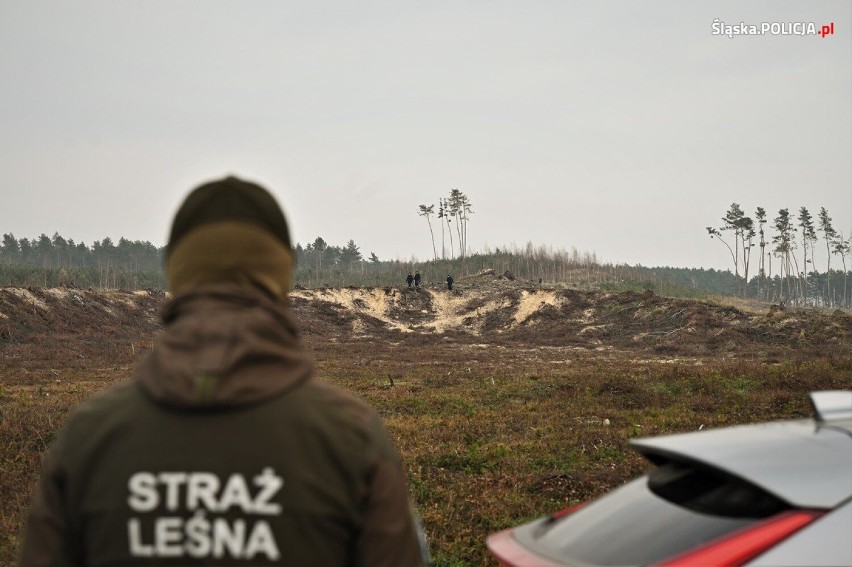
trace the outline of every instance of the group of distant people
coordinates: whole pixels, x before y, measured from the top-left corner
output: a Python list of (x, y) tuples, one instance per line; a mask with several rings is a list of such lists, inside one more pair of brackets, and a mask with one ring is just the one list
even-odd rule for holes
[[(411, 289), (413, 284), (415, 288), (419, 288), (422, 278), (418, 270), (413, 276), (409, 273), (406, 278), (406, 282), (409, 289)], [(452, 290), (454, 280), (451, 275), (448, 274), (446, 279), (448, 290)]]
[(413, 277), (411, 273), (409, 273), (406, 279), (407, 284), (409, 289), (412, 288), (412, 282), (415, 287), (419, 288), (422, 279), (418, 270)]

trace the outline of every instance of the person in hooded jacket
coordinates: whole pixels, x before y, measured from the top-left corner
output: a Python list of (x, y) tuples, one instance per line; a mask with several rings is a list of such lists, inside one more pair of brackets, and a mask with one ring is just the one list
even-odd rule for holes
[(200, 186), (189, 194), (175, 216), (167, 249), (166, 270), (173, 297), (161, 313), (165, 327), (149, 356), (138, 366), (134, 378), (82, 404), (72, 415), (45, 456), (41, 478), (33, 494), (20, 559), (21, 565), (257, 565), (277, 563), (300, 566), (420, 566), (429, 559), (411, 506), (402, 461), (376, 411), (356, 397), (317, 378), (286, 302), (294, 261), (286, 220), (274, 197), (258, 185), (231, 177)]

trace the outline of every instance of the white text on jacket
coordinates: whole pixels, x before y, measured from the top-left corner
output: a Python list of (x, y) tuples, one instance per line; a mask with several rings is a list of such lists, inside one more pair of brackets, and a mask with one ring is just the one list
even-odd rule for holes
[[(269, 560), (277, 560), (281, 555), (270, 524), (262, 517), (280, 515), (282, 505), (272, 500), (285, 483), (271, 468), (265, 468), (261, 473), (253, 477), (250, 484), (242, 474), (233, 473), (223, 482), (218, 475), (210, 472), (137, 472), (128, 479), (128, 505), (135, 514), (146, 514), (148, 518), (131, 517), (128, 522), (128, 542), (130, 554), (135, 557), (201, 557), (251, 559), (263, 555)], [(229, 513), (230, 518), (214, 516)], [(235, 511), (242, 517), (233, 520)], [(160, 512), (151, 519), (151, 513)]]

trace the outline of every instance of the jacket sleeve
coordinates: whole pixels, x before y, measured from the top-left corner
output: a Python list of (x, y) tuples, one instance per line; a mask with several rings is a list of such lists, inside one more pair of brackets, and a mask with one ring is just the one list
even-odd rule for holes
[(42, 467), (42, 474), (32, 494), (19, 562), (21, 567), (51, 566), (62, 567), (76, 565), (73, 542), (64, 498), (65, 476), (56, 456), (56, 445), (46, 453)]
[(424, 537), (409, 497), (405, 475), (401, 460), (388, 435), (377, 418), (376, 433), (379, 452), (369, 474), (366, 502), (364, 526), (358, 540), (358, 566), (417, 567), (427, 564), (429, 560)]

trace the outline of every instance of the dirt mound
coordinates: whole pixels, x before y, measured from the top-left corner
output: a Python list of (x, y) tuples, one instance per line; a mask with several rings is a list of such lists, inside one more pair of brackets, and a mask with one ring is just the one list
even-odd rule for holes
[[(439, 287), (409, 289), (404, 287), (295, 289), (291, 293), (291, 305), (307, 341), (314, 337), (333, 342), (356, 340), (407, 341), (451, 340), (460, 342), (572, 348), (601, 351), (642, 351), (657, 358), (750, 356), (779, 359), (798, 354), (829, 352), (840, 357), (852, 353), (852, 318), (847, 312), (786, 309), (752, 313), (708, 302), (660, 297), (652, 293), (583, 291), (546, 288), (484, 272), (464, 279), (452, 291)], [(31, 356), (38, 363), (37, 348), (57, 349), (64, 359), (98, 356), (114, 359), (116, 352), (146, 347), (158, 327), (156, 314), (166, 295), (160, 292), (97, 292), (89, 290), (0, 288), (0, 352), (7, 357)]]
[[(154, 291), (100, 291), (60, 288), (41, 289), (0, 287), (0, 358), (6, 363), (20, 365), (21, 361), (27, 361), (27, 368), (34, 369), (62, 360), (63, 366), (74, 366), (93, 358), (118, 362), (131, 359), (140, 351), (150, 347), (150, 339), (158, 327), (157, 312), (165, 297), (164, 292)], [(51, 352), (51, 357), (45, 357), (45, 352)]]
[(756, 314), (709, 302), (659, 297), (652, 293), (583, 291), (547, 289), (484, 272), (462, 280), (457, 289), (358, 288), (337, 290), (298, 290), (294, 292), (294, 308), (308, 333), (321, 334), (340, 331), (349, 338), (400, 340), (405, 336), (443, 335), (456, 340), (495, 343), (515, 343), (600, 350), (645, 351), (657, 356), (708, 357), (751, 355), (769, 358), (823, 351), (828, 346), (838, 355), (852, 353), (852, 317), (844, 311), (827, 312), (812, 310), (769, 310)]

